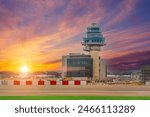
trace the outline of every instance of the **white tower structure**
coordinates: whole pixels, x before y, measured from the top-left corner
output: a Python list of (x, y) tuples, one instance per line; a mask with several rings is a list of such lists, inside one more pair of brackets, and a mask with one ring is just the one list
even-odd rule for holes
[(101, 79), (100, 76), (102, 75), (100, 74), (101, 72), (100, 58), (99, 53), (101, 49), (102, 48), (100, 47), (105, 45), (105, 39), (102, 34), (100, 28), (95, 24), (97, 23), (92, 23), (92, 25), (91, 26), (87, 28), (86, 37), (83, 38), (83, 40), (82, 44), (84, 47), (84, 51), (88, 51), (93, 59), (93, 79), (91, 79), (97, 81)]

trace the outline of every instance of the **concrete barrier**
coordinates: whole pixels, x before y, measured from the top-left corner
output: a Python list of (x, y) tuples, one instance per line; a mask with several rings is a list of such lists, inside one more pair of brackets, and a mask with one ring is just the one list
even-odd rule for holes
[(26, 80), (18, 80), (20, 81), (20, 85), (26, 85), (26, 82), (25, 84)]
[(14, 85), (20, 85), (20, 81), (18, 80), (14, 80)]
[(38, 80), (33, 80), (32, 83), (32, 85), (38, 85)]
[(81, 85), (87, 85), (87, 81), (81, 81)]
[(69, 85), (74, 85), (74, 81), (69, 81)]
[[(49, 81), (45, 80), (0, 80), (0, 85), (29, 85), (27, 86), (36, 85), (87, 85), (87, 81), (82, 81), (78, 80), (70, 81), (65, 80), (63, 81), (57, 81), (53, 80)], [(150, 83), (147, 82), (146, 85), (150, 85)]]
[(69, 85), (69, 81), (62, 81), (62, 85)]
[(31, 80), (27, 80), (26, 83), (26, 85), (32, 85), (32, 81)]
[(56, 81), (57, 86), (58, 85), (62, 85), (62, 81)]
[(50, 85), (50, 81), (45, 81), (45, 85)]
[(38, 85), (44, 85), (45, 83), (45, 81), (43, 80), (39, 80), (38, 83)]
[(56, 81), (52, 80), (51, 82), (50, 80), (50, 85), (56, 85)]
[(81, 84), (80, 80), (75, 80), (74, 83), (74, 85), (81, 85)]
[(7, 83), (7, 85), (12, 86), (10, 85), (14, 85), (13, 81), (12, 80), (8, 80)]

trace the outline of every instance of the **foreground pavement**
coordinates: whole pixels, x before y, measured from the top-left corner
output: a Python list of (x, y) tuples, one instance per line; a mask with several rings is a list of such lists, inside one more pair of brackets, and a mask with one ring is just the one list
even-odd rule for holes
[(94, 85), (76, 86), (63, 86), (57, 85), (55, 86), (0, 86), (0, 96), (48, 96), (52, 95), (73, 96), (150, 96), (150, 86), (137, 86), (119, 85)]

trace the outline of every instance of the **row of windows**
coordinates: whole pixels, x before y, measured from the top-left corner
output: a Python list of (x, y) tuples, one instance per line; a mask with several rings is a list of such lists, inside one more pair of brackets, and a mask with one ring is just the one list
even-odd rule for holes
[(72, 72), (67, 72), (66, 76), (67, 75), (69, 77), (92, 77), (92, 72), (79, 71), (76, 71)]
[(102, 43), (104, 41), (100, 40), (85, 40), (85, 42), (101, 42)]
[(88, 28), (87, 31), (99, 31), (99, 28)]
[(88, 34), (87, 37), (100, 37), (102, 35), (98, 34)]
[(75, 60), (68, 60), (67, 63), (69, 65), (92, 65), (92, 61), (87, 61)]

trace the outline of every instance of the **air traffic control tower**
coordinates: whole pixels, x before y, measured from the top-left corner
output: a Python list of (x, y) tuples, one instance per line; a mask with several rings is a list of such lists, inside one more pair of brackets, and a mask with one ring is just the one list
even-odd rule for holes
[(100, 29), (96, 24), (97, 23), (92, 23), (92, 25), (91, 26), (87, 28), (86, 37), (83, 38), (83, 40), (82, 44), (84, 47), (84, 51), (88, 51), (93, 59), (93, 78), (92, 80), (98, 81), (102, 78), (100, 78), (101, 69), (100, 69), (101, 67), (100, 62), (101, 64), (100, 59), (101, 61), (99, 54), (99, 53), (101, 49), (101, 47), (105, 45), (105, 38), (104, 38)]

